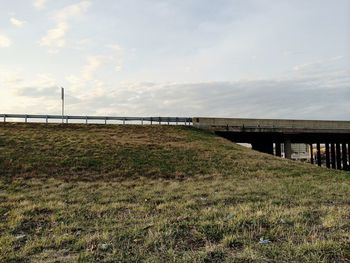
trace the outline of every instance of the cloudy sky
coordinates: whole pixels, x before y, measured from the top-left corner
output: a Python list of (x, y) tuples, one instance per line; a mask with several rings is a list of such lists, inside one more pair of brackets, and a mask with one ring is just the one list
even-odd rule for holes
[(148, 116), (203, 116), (320, 119), (350, 119), (350, 0), (134, 0), (0, 0), (0, 113), (23, 113), (60, 114), (60, 85), (66, 88), (66, 114), (93, 115)]

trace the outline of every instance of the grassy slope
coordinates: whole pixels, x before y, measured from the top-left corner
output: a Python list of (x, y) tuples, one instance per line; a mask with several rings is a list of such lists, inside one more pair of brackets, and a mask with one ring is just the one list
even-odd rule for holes
[[(0, 124), (0, 262), (77, 262), (115, 261), (128, 262), (272, 262), (342, 262), (350, 260), (350, 178), (348, 173), (328, 170), (277, 158), (249, 150), (213, 135), (190, 128), (159, 126), (109, 126)], [(261, 237), (272, 241), (264, 245), (258, 243)]]

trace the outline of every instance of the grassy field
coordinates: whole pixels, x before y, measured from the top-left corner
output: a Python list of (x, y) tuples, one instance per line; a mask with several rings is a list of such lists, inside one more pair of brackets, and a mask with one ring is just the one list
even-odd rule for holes
[(188, 127), (158, 126), (133, 126), (14, 124), (0, 124), (0, 262), (269, 262), (350, 262), (350, 173), (329, 170), (286, 160), (253, 151), (208, 133)]

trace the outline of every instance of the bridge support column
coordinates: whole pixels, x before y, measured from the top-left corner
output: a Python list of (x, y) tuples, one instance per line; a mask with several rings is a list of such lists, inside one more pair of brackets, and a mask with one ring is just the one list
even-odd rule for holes
[(348, 143), (348, 156), (349, 164), (348, 169), (350, 172), (350, 143)]
[(281, 157), (281, 144), (282, 143), (278, 142), (275, 144), (275, 148), (276, 156)]
[(284, 146), (285, 158), (290, 159), (291, 159), (292, 155), (292, 151), (291, 142), (290, 140), (286, 140), (284, 143)]
[(273, 143), (271, 142), (255, 142), (253, 143), (252, 144), (252, 149), (265, 153), (273, 155)]
[(317, 162), (318, 166), (321, 166), (322, 165), (321, 156), (321, 152), (320, 143), (317, 143)]
[(340, 169), (338, 170), (342, 169), (341, 156), (340, 144), (338, 142), (336, 145), (336, 157), (337, 169)]
[(342, 158), (343, 166), (343, 170), (348, 170), (348, 166), (347, 161), (348, 160), (347, 155), (347, 148), (346, 143), (343, 143), (342, 146)]
[(310, 144), (310, 155), (311, 159), (310, 157), (311, 164), (314, 164), (314, 160), (313, 149), (313, 144)]
[(330, 168), (330, 154), (329, 143), (326, 143), (325, 145), (326, 161), (326, 167), (329, 168)]
[(335, 144), (333, 143), (331, 143), (331, 167), (334, 169), (336, 169), (336, 155)]

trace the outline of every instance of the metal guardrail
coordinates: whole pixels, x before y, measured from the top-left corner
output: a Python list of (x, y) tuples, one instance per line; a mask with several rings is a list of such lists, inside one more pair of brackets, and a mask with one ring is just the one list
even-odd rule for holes
[(64, 122), (67, 123), (71, 120), (83, 120), (87, 125), (89, 122), (89, 120), (95, 120), (104, 121), (105, 124), (107, 124), (107, 121), (122, 121), (124, 125), (128, 121), (140, 121), (141, 124), (144, 124), (144, 122), (148, 122), (151, 124), (156, 123), (160, 124), (165, 123), (169, 125), (174, 124), (179, 125), (177, 124), (192, 125), (192, 118), (188, 117), (123, 117), (101, 116), (82, 116), (64, 115), (66, 116), (58, 115), (43, 115), (21, 114), (0, 114), (0, 118), (3, 118), (3, 122), (5, 122), (9, 119), (23, 119), (25, 123), (30, 119), (38, 119), (45, 120), (46, 124), (51, 120), (61, 120), (63, 124)]

